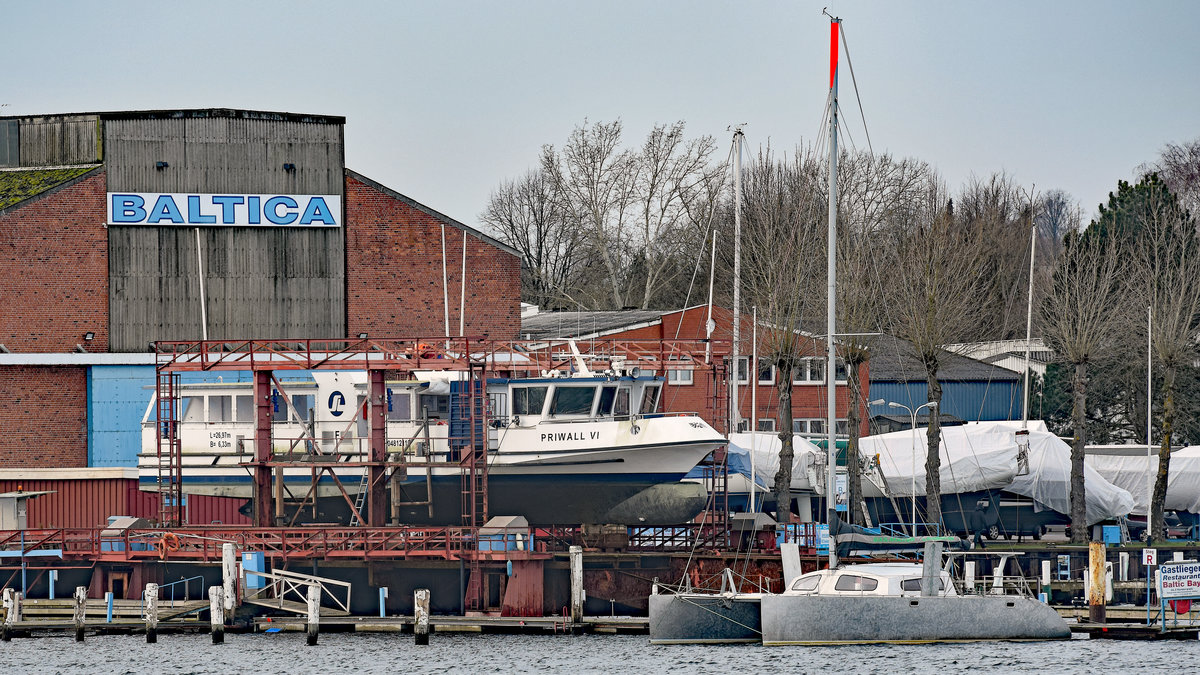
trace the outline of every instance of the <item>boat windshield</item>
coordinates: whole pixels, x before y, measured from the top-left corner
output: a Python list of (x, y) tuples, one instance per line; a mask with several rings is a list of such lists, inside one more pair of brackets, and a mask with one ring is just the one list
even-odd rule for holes
[(653, 413), (657, 410), (658, 404), (658, 395), (661, 388), (657, 385), (647, 385), (644, 389), (639, 414), (646, 414)]
[(603, 386), (601, 390), (596, 412), (597, 416), (609, 416), (613, 414), (613, 408), (616, 397), (617, 387), (613, 386)]
[[(907, 592), (912, 591), (921, 592), (921, 581), (920, 577), (901, 580), (901, 590)], [(937, 590), (940, 592), (945, 590), (945, 586), (943, 581), (940, 577), (937, 581)]]
[(597, 387), (591, 386), (584, 387), (572, 386), (556, 386), (549, 410), (550, 416), (563, 415), (590, 415), (592, 408), (592, 404)]
[(878, 580), (873, 578), (854, 575), (846, 574), (839, 577), (834, 587), (835, 591), (867, 592), (876, 590), (878, 586)]
[(809, 592), (816, 591), (820, 581), (820, 575), (809, 575), (796, 580), (792, 587), (792, 591)]
[(548, 390), (547, 386), (533, 386), (529, 387), (513, 387), (513, 415), (541, 415), (542, 413)]

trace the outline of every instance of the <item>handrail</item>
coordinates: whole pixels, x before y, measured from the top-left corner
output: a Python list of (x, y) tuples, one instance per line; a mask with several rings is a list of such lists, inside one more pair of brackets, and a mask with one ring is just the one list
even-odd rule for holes
[(186, 578), (166, 584), (159, 585), (160, 598), (164, 588), (171, 588), (171, 596), (170, 601), (173, 607), (175, 600), (175, 591), (174, 587), (180, 584), (184, 584), (184, 593), (183, 602), (189, 601), (189, 586), (191, 581), (199, 580), (202, 588), (204, 579), (202, 575), (195, 576)]

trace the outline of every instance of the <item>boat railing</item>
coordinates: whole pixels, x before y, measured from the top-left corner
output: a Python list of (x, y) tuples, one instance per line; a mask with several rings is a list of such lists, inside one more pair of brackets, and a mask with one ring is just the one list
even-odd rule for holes
[[(1025, 597), (1036, 597), (1037, 580), (1026, 577), (1015, 559), (1025, 553), (1009, 551), (962, 551), (946, 553), (948, 561), (947, 565), (959, 593), (970, 595), (1017, 595)], [(991, 574), (976, 576), (975, 572), (978, 561), (968, 558), (999, 558), (992, 565)], [(1016, 574), (1008, 574), (1009, 561), (1013, 562)]]

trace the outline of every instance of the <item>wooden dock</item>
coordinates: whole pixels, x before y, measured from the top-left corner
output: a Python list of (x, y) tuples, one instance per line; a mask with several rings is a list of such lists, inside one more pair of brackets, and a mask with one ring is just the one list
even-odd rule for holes
[(1200, 638), (1200, 627), (1195, 626), (1175, 627), (1169, 627), (1165, 629), (1158, 625), (1134, 624), (1123, 623), (1119, 624), (1101, 624), (1081, 623), (1070, 626), (1073, 633), (1086, 634), (1091, 639), (1130, 640), (1148, 641), (1169, 640), (1189, 640), (1194, 641)]
[[(585, 617), (581, 623), (572, 623), (569, 618), (551, 616), (547, 617), (451, 616), (430, 615), (429, 620), (430, 630), (440, 633), (494, 633), (572, 634), (585, 633), (608, 634), (648, 634), (648, 617)], [(384, 617), (350, 617), (346, 616), (328, 617), (322, 616), (320, 622), (321, 632), (413, 632), (414, 620), (412, 616)], [(257, 617), (254, 621), (254, 631), (263, 632), (274, 629), (287, 632), (307, 630), (305, 617)]]

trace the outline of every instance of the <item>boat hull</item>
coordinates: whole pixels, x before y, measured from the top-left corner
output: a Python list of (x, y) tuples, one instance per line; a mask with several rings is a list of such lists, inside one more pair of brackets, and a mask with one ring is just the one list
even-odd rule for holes
[(1043, 602), (1020, 596), (940, 596), (936, 597), (768, 595), (761, 600), (762, 642), (766, 645), (846, 644), (853, 643), (913, 643), (955, 641), (1068, 639), (1071, 631), (1058, 613)]
[(649, 635), (651, 644), (702, 644), (757, 643), (761, 641), (760, 594), (725, 594), (682, 593), (678, 594), (658, 594), (649, 596)]

